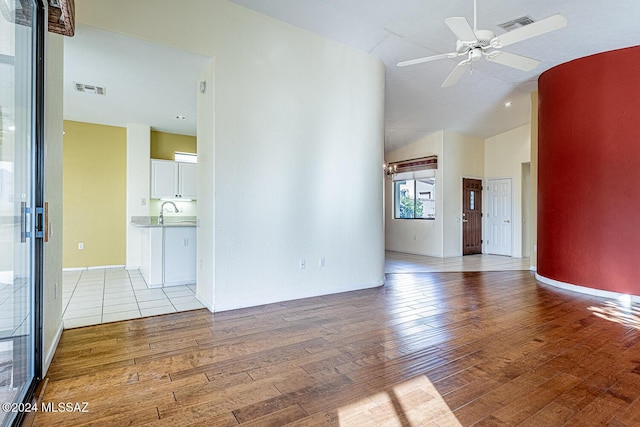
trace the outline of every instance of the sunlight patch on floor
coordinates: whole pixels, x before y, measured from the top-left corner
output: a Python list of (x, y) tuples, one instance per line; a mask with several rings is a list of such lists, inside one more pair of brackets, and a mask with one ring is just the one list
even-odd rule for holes
[(640, 306), (631, 303), (630, 299), (624, 296), (616, 300), (606, 301), (600, 307), (593, 306), (587, 307), (595, 315), (606, 320), (637, 329), (640, 329)]
[(399, 426), (403, 427), (423, 426), (429, 423), (436, 423), (433, 425), (461, 426), (447, 404), (426, 376), (421, 375), (395, 385), (386, 391), (380, 392), (339, 408), (338, 413), (339, 421), (341, 426)]

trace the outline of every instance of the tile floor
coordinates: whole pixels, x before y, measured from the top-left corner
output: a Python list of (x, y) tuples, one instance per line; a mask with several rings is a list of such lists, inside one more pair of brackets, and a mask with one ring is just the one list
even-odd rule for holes
[(505, 256), (480, 254), (457, 257), (443, 258), (415, 255), (397, 252), (387, 251), (385, 259), (385, 273), (410, 273), (435, 272), (489, 271), (524, 270), (530, 270), (530, 260), (528, 257), (524, 258), (516, 258)]
[(176, 312), (205, 308), (195, 297), (195, 285), (177, 286), (149, 289), (146, 284), (139, 270), (126, 270), (120, 267), (112, 269), (97, 269), (63, 272), (63, 317), (65, 329)]

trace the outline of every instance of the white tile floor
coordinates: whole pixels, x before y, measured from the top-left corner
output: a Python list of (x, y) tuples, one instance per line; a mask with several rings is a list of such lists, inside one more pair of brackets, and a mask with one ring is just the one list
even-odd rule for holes
[(195, 285), (177, 286), (162, 288), (149, 289), (139, 271), (117, 268), (113, 269), (98, 269), (75, 271), (64, 271), (63, 276), (63, 317), (65, 329), (136, 318), (204, 308), (202, 304), (195, 298)]
[(495, 271), (518, 270), (530, 270), (530, 260), (528, 257), (524, 258), (516, 258), (505, 256), (481, 254), (447, 258), (440, 258), (387, 251), (385, 258), (385, 273), (410, 273), (433, 272), (453, 272), (476, 271)]

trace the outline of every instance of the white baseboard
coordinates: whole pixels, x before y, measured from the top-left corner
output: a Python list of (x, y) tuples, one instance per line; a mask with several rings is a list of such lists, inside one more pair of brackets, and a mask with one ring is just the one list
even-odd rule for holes
[(62, 318), (60, 324), (58, 331), (56, 333), (55, 337), (44, 358), (42, 369), (42, 377), (44, 378), (50, 366), (64, 329), (64, 323)]
[(628, 295), (617, 292), (591, 288), (563, 282), (541, 276), (540, 274), (536, 273), (535, 276), (537, 280), (548, 285), (570, 291), (589, 295), (609, 299), (619, 299), (623, 298), (628, 299), (632, 302), (636, 303), (640, 303), (640, 296), (634, 295)]
[(104, 269), (124, 269), (125, 265), (105, 265), (103, 266), (91, 266), (87, 267), (87, 270)]
[(201, 303), (212, 313), (214, 312), (214, 307), (213, 303), (201, 296), (196, 293), (195, 296), (197, 300)]
[(66, 271), (82, 271), (87, 270), (108, 269), (116, 269), (125, 268), (125, 265), (104, 265), (102, 266), (97, 266), (79, 267), (67, 268), (63, 268), (63, 272)]

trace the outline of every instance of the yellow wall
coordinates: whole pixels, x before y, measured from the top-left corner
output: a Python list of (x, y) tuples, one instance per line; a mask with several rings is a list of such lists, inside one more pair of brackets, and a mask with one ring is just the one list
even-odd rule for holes
[[(64, 121), (63, 182), (63, 267), (68, 268), (113, 265), (125, 265), (126, 258), (126, 128), (108, 126), (70, 121)], [(152, 158), (173, 160), (175, 151), (196, 153), (196, 137), (151, 131), (150, 153)], [(184, 202), (194, 204), (193, 208), (189, 207), (185, 212), (195, 215), (195, 202)], [(78, 243), (84, 243), (84, 250), (78, 250)]]
[[(63, 162), (63, 268), (125, 264), (126, 240), (126, 129), (122, 128), (69, 121), (64, 121)], [(77, 249), (80, 242), (84, 244), (84, 250)]]
[(197, 153), (197, 140), (195, 136), (191, 136), (167, 133), (156, 131), (151, 131), (150, 153), (150, 157), (154, 159), (174, 160), (175, 151), (191, 153)]

